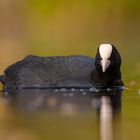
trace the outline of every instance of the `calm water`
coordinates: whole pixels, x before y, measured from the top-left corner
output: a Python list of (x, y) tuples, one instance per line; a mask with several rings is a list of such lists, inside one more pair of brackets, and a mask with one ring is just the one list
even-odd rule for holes
[(0, 139), (11, 140), (47, 140), (45, 139), (54, 140), (58, 139), (63, 140), (78, 140), (76, 139), (87, 140), (102, 140), (125, 139), (129, 140), (133, 139), (137, 140), (140, 136), (139, 132), (140, 126), (140, 115), (139, 111), (140, 101), (140, 96), (137, 90), (131, 90), (127, 89), (121, 93), (120, 91), (113, 92), (101, 94), (96, 94), (91, 92), (87, 90), (67, 90), (67, 91), (63, 89), (62, 91), (58, 90), (26, 90), (18, 91), (18, 94), (13, 94), (1, 93), (0, 102), (0, 122)]

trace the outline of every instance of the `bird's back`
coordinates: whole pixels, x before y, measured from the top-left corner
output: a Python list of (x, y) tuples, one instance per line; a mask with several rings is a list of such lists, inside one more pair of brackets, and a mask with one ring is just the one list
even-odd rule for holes
[(13, 86), (18, 87), (31, 87), (35, 86), (44, 87), (51, 87), (49, 86), (56, 87), (70, 86), (72, 87), (79, 86), (83, 87), (84, 86), (88, 86), (92, 85), (91, 78), (91, 73), (94, 69), (95, 68), (94, 63), (94, 58), (89, 57), (85, 56), (69, 56), (45, 57), (31, 56), (27, 56), (22, 60), (8, 67), (5, 71), (5, 73), (2, 78), (3, 83), (5, 86), (5, 88), (12, 88)]

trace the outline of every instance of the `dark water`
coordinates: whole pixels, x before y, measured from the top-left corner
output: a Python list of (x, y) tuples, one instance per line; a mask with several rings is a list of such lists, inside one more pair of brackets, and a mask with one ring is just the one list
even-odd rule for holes
[[(40, 140), (47, 140), (45, 139), (54, 140), (58, 139), (63, 140), (68, 140), (72, 139), (75, 140), (79, 139), (84, 140), (91, 140), (95, 139), (98, 140), (129, 139), (133, 137), (137, 140), (139, 134), (131, 133), (131, 136), (128, 136), (130, 132), (134, 131), (132, 126), (140, 126), (138, 125), (140, 118), (133, 113), (140, 114), (135, 110), (134, 112), (135, 107), (138, 103), (140, 99), (139, 95), (129, 95), (128, 91), (126, 96), (126, 91), (121, 92), (121, 90), (99, 92), (97, 93), (92, 92), (86, 89), (66, 90), (67, 89), (57, 90), (59, 89), (54, 90), (24, 89), (16, 92), (18, 93), (2, 93), (0, 99), (0, 118), (1, 122), (0, 127), (0, 139), (13, 140), (21, 139)], [(129, 101), (129, 107), (127, 105)], [(131, 111), (131, 114), (127, 113)], [(134, 102), (137, 101), (137, 104)], [(133, 123), (131, 123), (133, 119)]]

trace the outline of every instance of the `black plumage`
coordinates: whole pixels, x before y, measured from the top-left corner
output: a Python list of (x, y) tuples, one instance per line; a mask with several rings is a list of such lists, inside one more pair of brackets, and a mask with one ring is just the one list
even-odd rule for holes
[(93, 82), (95, 86), (123, 86), (123, 82), (122, 80), (120, 68), (121, 64), (121, 57), (118, 51), (114, 45), (112, 45), (112, 52), (110, 57), (108, 58), (110, 61), (111, 62), (109, 66), (105, 72), (102, 72), (101, 61), (101, 57), (99, 52), (99, 48), (98, 47), (97, 52), (95, 58), (95, 68), (92, 72), (91, 74), (92, 82)]
[(100, 61), (101, 61), (100, 53), (98, 48), (97, 53), (95, 59), (91, 57), (85, 56), (64, 56), (50, 57), (28, 56), (26, 57), (22, 60), (10, 66), (4, 71), (4, 75), (1, 76), (0, 79), (4, 86), (4, 89), (12, 89), (26, 87), (78, 87), (82, 87), (103, 86), (119, 86), (123, 85), (121, 78), (120, 66), (121, 64), (121, 58), (116, 48), (113, 45), (113, 49), (110, 58), (108, 58), (111, 62), (109, 66), (105, 72), (102, 72), (101, 65)]

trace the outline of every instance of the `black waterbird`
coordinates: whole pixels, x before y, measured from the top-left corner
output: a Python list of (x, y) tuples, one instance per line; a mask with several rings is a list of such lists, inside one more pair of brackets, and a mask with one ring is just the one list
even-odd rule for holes
[(123, 86), (123, 82), (122, 82), (120, 69), (121, 63), (121, 59), (120, 55), (115, 46), (114, 46), (110, 44), (101, 44), (97, 50), (97, 51), (95, 59), (91, 57), (79, 55), (67, 56), (61, 56), (45, 57), (33, 56), (31, 55), (26, 57), (22, 60), (10, 66), (4, 71), (4, 75), (0, 76), (0, 80), (4, 86), (3, 87), (4, 90), (9, 89), (33, 88), (64, 88), (62, 87), (70, 88), (74, 88), (72, 87), (79, 88), (102, 87), (119, 86)]

